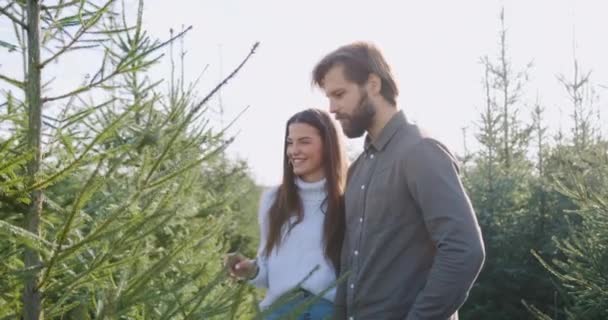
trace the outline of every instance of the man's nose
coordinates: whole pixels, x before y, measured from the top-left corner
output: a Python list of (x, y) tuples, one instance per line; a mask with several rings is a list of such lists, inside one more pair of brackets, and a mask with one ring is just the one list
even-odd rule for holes
[(339, 109), (337, 104), (334, 102), (330, 100), (329, 108), (329, 112), (333, 114), (335, 114), (338, 110)]

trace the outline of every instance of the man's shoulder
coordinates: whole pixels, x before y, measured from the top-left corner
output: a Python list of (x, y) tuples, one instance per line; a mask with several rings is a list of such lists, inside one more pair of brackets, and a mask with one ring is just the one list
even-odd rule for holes
[(408, 123), (400, 130), (395, 149), (399, 151), (399, 158), (404, 161), (409, 161), (409, 159), (417, 157), (417, 158), (424, 157), (430, 154), (428, 151), (433, 149), (437, 149), (446, 154), (450, 158), (456, 161), (456, 158), (448, 147), (442, 142), (435, 135), (425, 128), (413, 123)]
[(438, 141), (432, 134), (432, 133), (423, 127), (417, 124), (413, 123), (405, 123), (400, 129), (397, 133), (396, 136), (394, 147), (393, 149), (399, 151), (401, 157), (404, 158), (411, 154), (411, 150), (415, 148), (419, 145), (425, 141)]

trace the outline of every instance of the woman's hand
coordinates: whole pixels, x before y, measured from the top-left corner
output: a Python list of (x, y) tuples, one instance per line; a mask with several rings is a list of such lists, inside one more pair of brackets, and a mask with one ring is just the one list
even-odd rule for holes
[(248, 258), (237, 252), (227, 254), (224, 258), (224, 265), (231, 276), (235, 278), (242, 279), (251, 279), (255, 277), (259, 270), (256, 261)]

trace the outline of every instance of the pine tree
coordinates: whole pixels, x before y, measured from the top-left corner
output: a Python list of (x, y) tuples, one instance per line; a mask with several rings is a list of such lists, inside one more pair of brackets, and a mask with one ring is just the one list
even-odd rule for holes
[[(554, 241), (560, 253), (557, 257), (550, 259), (544, 254), (534, 251), (535, 256), (551, 274), (559, 281), (566, 296), (566, 319), (605, 319), (608, 315), (608, 249), (605, 245), (608, 241), (608, 163), (605, 142), (582, 154), (574, 154), (564, 161), (568, 162), (569, 169), (563, 171), (557, 178), (556, 182), (558, 190), (577, 205), (576, 214), (569, 225), (570, 235), (563, 237), (555, 237)], [(530, 310), (539, 319), (551, 319), (552, 314), (545, 314), (535, 306), (529, 306)]]
[[(143, 1), (139, 2), (137, 15), (131, 24), (117, 1), (60, 1), (55, 5), (30, 0), (12, 1), (2, 7), (2, 16), (16, 27), (14, 53), (22, 53), (26, 62), (23, 80), (13, 75), (2, 75), (0, 79), (16, 89), (7, 94), (2, 119), (8, 119), (9, 137), (0, 141), (0, 246), (2, 250), (0, 268), (0, 318), (48, 319), (149, 319), (234, 318), (250, 307), (241, 308), (245, 287), (226, 282), (220, 259), (234, 237), (226, 233), (238, 208), (240, 185), (249, 180), (243, 165), (226, 161), (224, 151), (234, 138), (227, 136), (225, 130), (211, 128), (206, 117), (208, 100), (243, 67), (254, 52), (257, 44), (232, 73), (200, 100), (194, 93), (194, 87), (172, 79), (168, 93), (160, 91), (159, 82), (149, 78), (146, 72), (161, 59), (168, 45), (188, 32), (188, 28), (163, 42), (153, 39), (142, 29)], [(78, 51), (101, 51), (98, 71), (84, 78), (81, 86), (57, 94), (50, 85), (41, 83), (51, 63), (64, 63)], [(50, 103), (59, 109), (55, 112), (45, 111)]]

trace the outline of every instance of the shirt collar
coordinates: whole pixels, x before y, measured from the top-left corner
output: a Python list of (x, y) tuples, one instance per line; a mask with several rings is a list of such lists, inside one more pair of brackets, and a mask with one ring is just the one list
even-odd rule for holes
[(364, 146), (364, 150), (368, 151), (371, 146), (377, 151), (381, 151), (385, 148), (388, 143), (398, 130), (401, 127), (406, 124), (407, 124), (407, 120), (402, 110), (401, 110), (394, 114), (381, 131), (379, 136), (373, 142), (369, 134), (369, 132), (365, 138)]

